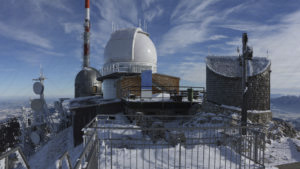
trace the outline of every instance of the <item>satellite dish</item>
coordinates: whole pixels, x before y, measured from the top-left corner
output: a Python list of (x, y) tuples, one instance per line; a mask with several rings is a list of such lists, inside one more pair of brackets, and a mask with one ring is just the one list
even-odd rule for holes
[(43, 111), (43, 107), (44, 103), (41, 99), (35, 99), (31, 101), (31, 106), (32, 110), (36, 111), (37, 112), (42, 112)]
[(40, 142), (40, 137), (38, 133), (36, 132), (31, 132), (30, 136), (32, 143), (35, 143), (33, 144), (38, 145)]
[(33, 90), (35, 94), (39, 94), (37, 95), (43, 94), (44, 89), (44, 85), (40, 82), (35, 82), (33, 86)]

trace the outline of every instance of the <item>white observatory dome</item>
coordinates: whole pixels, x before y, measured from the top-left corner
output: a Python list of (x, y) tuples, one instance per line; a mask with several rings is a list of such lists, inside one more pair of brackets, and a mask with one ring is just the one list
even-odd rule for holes
[(123, 29), (115, 31), (111, 36), (105, 48), (104, 57), (105, 62), (102, 69), (102, 75), (106, 75), (117, 72), (132, 73), (140, 73), (144, 70), (152, 70), (153, 73), (156, 73), (157, 69), (157, 56), (156, 49), (152, 41), (149, 37), (149, 34), (145, 32), (140, 28), (130, 28), (128, 29)]

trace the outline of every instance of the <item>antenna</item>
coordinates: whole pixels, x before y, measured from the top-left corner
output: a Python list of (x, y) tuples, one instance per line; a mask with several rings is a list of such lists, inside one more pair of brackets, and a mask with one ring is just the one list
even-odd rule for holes
[(267, 50), (267, 59), (269, 56), (269, 50)]
[(137, 26), (141, 28), (141, 19), (139, 19), (139, 26)]
[(90, 51), (90, 2), (89, 0), (85, 0), (85, 4), (86, 14), (84, 26), (84, 46), (83, 63), (83, 68), (85, 67), (89, 67)]
[(114, 31), (114, 22), (112, 20), (112, 34)]
[(40, 66), (40, 77), (43, 76), (43, 69), (41, 63)]
[(31, 80), (36, 81), (38, 81), (42, 83), (42, 85), (45, 79), (46, 79), (43, 74), (43, 69), (41, 63), (40, 65), (40, 76), (38, 78), (34, 79)]
[(239, 46), (237, 46), (237, 51), (239, 57), (240, 55), (240, 51)]

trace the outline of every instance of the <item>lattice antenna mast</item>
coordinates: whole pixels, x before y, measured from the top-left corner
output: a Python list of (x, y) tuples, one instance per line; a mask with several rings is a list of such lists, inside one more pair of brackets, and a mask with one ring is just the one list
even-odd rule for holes
[(242, 94), (242, 111), (241, 124), (243, 128), (242, 129), (242, 134), (245, 135), (247, 134), (246, 125), (247, 127), (247, 104), (248, 88), (248, 84), (247, 67), (248, 60), (252, 60), (253, 55), (253, 51), (248, 45), (247, 47), (248, 38), (247, 33), (243, 33), (242, 44), (243, 42), (242, 55)]
[(83, 62), (83, 68), (85, 67), (89, 67), (90, 63), (90, 2), (89, 0), (85, 0), (85, 6), (86, 14), (84, 26), (84, 45)]
[(46, 78), (43, 73), (43, 69), (41, 63), (40, 66), (40, 76), (37, 78), (32, 80), (34, 81), (38, 81), (42, 83), (43, 85), (45, 78), (46, 80)]
[(144, 30), (146, 33), (147, 31), (147, 24), (145, 18), (144, 20), (144, 24), (143, 22), (144, 26), (143, 24)]
[(141, 27), (141, 19), (139, 19), (139, 22), (138, 27), (142, 28)]

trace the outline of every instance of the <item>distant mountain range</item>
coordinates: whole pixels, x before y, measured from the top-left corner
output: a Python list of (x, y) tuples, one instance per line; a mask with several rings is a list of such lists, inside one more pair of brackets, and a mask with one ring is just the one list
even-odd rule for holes
[(298, 96), (279, 96), (281, 97), (271, 98), (271, 108), (273, 115), (274, 118), (279, 118), (285, 120), (289, 122), (299, 131), (300, 131), (300, 97)]
[(277, 105), (280, 106), (288, 106), (299, 107), (300, 109), (300, 96), (280, 96), (282, 97), (272, 98), (271, 99), (271, 104)]

